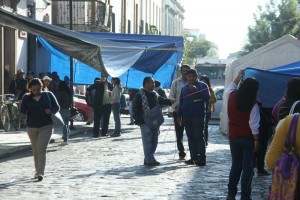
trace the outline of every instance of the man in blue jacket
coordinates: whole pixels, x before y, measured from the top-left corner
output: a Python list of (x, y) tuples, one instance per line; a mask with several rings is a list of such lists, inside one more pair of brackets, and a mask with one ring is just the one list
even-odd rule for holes
[(206, 166), (206, 143), (204, 137), (204, 130), (206, 107), (206, 103), (210, 98), (210, 93), (207, 85), (203, 82), (198, 81), (198, 76), (196, 70), (190, 68), (187, 72), (187, 76), (188, 84), (183, 87), (181, 91), (179, 108), (178, 119), (178, 123), (183, 123), (188, 137), (188, 141), (191, 159), (185, 162), (187, 164), (195, 164), (199, 166)]

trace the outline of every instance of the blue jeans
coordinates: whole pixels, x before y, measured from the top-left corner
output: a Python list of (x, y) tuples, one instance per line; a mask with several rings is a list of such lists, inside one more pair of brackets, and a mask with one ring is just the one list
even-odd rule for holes
[(158, 141), (158, 134), (159, 130), (151, 130), (148, 125), (144, 124), (141, 124), (140, 126), (142, 138), (144, 154), (144, 160), (145, 164), (151, 163), (151, 162), (155, 161), (154, 153), (155, 153), (157, 147)]
[(120, 112), (120, 103), (113, 103), (112, 106), (112, 110), (114, 118), (115, 124), (115, 129), (114, 133), (119, 134), (121, 133), (121, 127)]
[(206, 148), (204, 136), (204, 122), (205, 124), (204, 116), (194, 116), (192, 117), (184, 117), (183, 120), (184, 125), (188, 139), (189, 148), (190, 152), (191, 159), (195, 161), (200, 159), (204, 161), (206, 160)]
[(66, 142), (67, 142), (69, 137), (70, 131), (69, 127), (70, 115), (70, 110), (68, 109), (61, 109), (60, 112), (61, 115), (65, 125), (62, 127), (63, 131), (63, 141)]
[(229, 140), (232, 159), (232, 164), (229, 177), (228, 190), (228, 196), (233, 197), (235, 197), (238, 191), (237, 186), (241, 176), (241, 200), (247, 200), (251, 199), (251, 188), (253, 172), (252, 158), (253, 154), (254, 143), (252, 138), (233, 138)]

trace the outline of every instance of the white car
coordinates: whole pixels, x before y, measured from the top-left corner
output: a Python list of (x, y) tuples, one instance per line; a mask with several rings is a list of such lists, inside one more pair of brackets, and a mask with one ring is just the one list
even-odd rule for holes
[(216, 95), (217, 101), (214, 105), (215, 109), (215, 111), (211, 113), (211, 118), (214, 119), (220, 119), (220, 113), (222, 109), (222, 102), (224, 90), (224, 86), (217, 86), (213, 88), (214, 91)]

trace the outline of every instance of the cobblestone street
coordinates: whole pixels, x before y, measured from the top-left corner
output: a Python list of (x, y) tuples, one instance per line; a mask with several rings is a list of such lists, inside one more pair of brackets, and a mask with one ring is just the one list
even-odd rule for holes
[[(227, 136), (220, 134), (218, 125), (209, 126), (209, 144), (207, 150), (207, 167), (187, 166), (182, 161), (178, 161), (173, 124), (170, 118), (166, 118), (165, 123), (161, 128), (156, 156), (161, 165), (157, 167), (144, 167), (143, 162), (143, 152), (140, 131), (138, 126), (122, 125), (122, 136), (117, 138), (106, 138), (92, 139), (90, 130), (85, 132), (70, 139), (69, 146), (59, 146), (58, 142), (50, 144), (48, 149), (45, 179), (41, 182), (37, 182), (33, 178), (34, 173), (32, 152), (28, 150), (0, 160), (0, 200), (11, 199), (121, 199), (226, 199), (228, 177), (231, 161)], [(258, 177), (255, 174), (253, 182), (253, 200), (267, 199), (268, 189), (271, 177)], [(127, 116), (122, 116), (122, 124), (127, 124), (129, 121)], [(185, 148), (187, 148), (187, 139), (185, 135)], [(113, 127), (109, 126), (111, 133)]]

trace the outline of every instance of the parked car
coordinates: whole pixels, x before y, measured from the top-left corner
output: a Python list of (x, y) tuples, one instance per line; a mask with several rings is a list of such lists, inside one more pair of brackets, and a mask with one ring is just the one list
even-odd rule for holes
[(220, 119), (220, 113), (222, 109), (222, 103), (224, 90), (224, 86), (216, 86), (214, 87), (213, 88), (213, 89), (216, 95), (217, 101), (214, 105), (215, 109), (215, 111), (211, 113), (211, 118), (214, 119)]
[(89, 113), (91, 108), (87, 105), (85, 99), (77, 97), (74, 97), (74, 107), (77, 108), (79, 113), (78, 114), (74, 119), (74, 121), (87, 121), (88, 119)]

